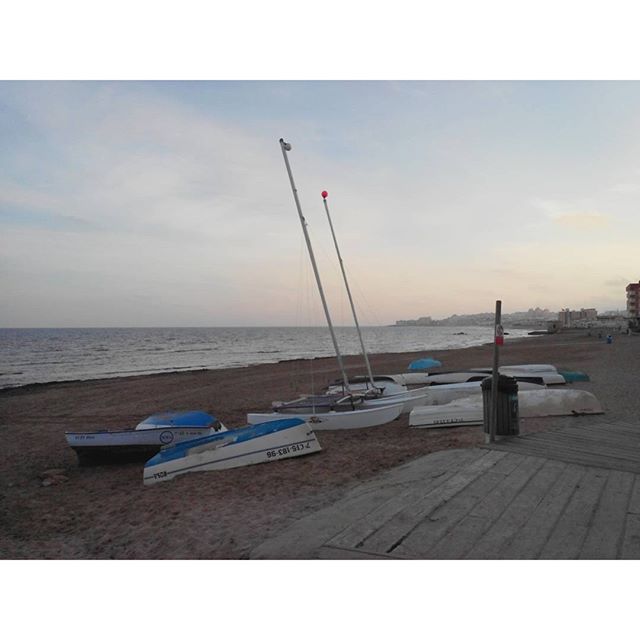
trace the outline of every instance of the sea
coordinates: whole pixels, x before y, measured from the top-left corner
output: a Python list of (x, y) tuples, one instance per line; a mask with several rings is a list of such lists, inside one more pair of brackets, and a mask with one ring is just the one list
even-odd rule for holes
[[(336, 355), (327, 327), (214, 327), (210, 328), (74, 328), (0, 329), (0, 388), (15, 387), (36, 383), (109, 378), (203, 369), (220, 369), (291, 360), (324, 357)], [(493, 327), (374, 326), (361, 328), (368, 353), (421, 352), (407, 357), (407, 364), (416, 357), (429, 356), (433, 350), (462, 348), (492, 342)], [(359, 354), (362, 350), (354, 327), (335, 327), (337, 338), (342, 355)], [(527, 337), (528, 329), (509, 329), (509, 338)]]

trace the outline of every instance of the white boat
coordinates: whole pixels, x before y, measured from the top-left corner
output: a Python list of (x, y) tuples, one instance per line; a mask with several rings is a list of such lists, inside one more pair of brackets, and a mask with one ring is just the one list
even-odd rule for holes
[(220, 470), (301, 456), (320, 451), (321, 447), (311, 425), (299, 419), (294, 418), (268, 422), (244, 427), (183, 442), (163, 449), (146, 463), (143, 472), (143, 483), (149, 485), (172, 479), (179, 475), (194, 472)]
[(403, 406), (403, 402), (379, 406), (372, 408), (361, 408), (353, 410), (314, 412), (289, 414), (272, 412), (268, 413), (247, 413), (247, 420), (249, 424), (255, 424), (290, 417), (300, 418), (311, 425), (315, 431), (322, 430), (335, 430), (365, 428), (386, 424), (396, 419), (400, 416)]
[[(554, 365), (548, 364), (521, 364), (517, 365), (504, 365), (499, 367), (499, 372), (505, 374), (505, 371), (515, 370), (519, 372), (538, 373), (542, 372), (557, 373), (557, 369)], [(471, 368), (470, 371), (478, 371), (492, 373), (492, 367), (482, 367), (480, 368)]]
[[(444, 405), (461, 398), (478, 395), (482, 394), (481, 381), (476, 382), (456, 383), (441, 385), (431, 385), (427, 387), (425, 398), (423, 405)], [(518, 391), (531, 390), (539, 390), (545, 387), (538, 384), (518, 381)]]
[(76, 452), (80, 466), (140, 461), (144, 461), (159, 451), (163, 446), (227, 430), (214, 416), (200, 411), (187, 411), (185, 412), (167, 412), (154, 414), (138, 424), (135, 428), (115, 430), (104, 430), (85, 432), (65, 432), (66, 441)]
[[(491, 371), (452, 371), (454, 372), (432, 373), (424, 373), (418, 372), (395, 374), (391, 376), (396, 383), (408, 385), (436, 385), (480, 381), (490, 376)], [(509, 375), (519, 381), (543, 385), (566, 384), (566, 380), (562, 375), (552, 372), (523, 372), (514, 370), (503, 375)]]
[[(520, 418), (542, 417), (555, 416), (600, 414), (604, 412), (600, 403), (592, 393), (583, 390), (565, 389), (544, 389), (540, 390), (518, 391), (518, 410)], [(418, 407), (411, 412), (409, 419), (409, 426), (415, 427), (428, 428), (447, 426), (461, 426), (478, 425), (483, 423), (483, 401), (481, 396), (473, 396), (455, 400), (447, 404)]]

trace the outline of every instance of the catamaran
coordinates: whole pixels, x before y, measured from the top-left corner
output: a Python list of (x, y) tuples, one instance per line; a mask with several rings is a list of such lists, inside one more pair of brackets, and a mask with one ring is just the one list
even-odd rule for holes
[(273, 404), (271, 413), (248, 413), (247, 420), (250, 424), (279, 419), (285, 415), (289, 417), (298, 417), (313, 424), (315, 429), (332, 429), (361, 428), (385, 424), (397, 418), (402, 410), (403, 406), (401, 401), (380, 406), (365, 406), (365, 394), (355, 393), (351, 390), (334, 330), (311, 243), (287, 154), (292, 149), (290, 144), (280, 139), (280, 145), (289, 180), (321, 301), (342, 377), (344, 393), (327, 393), (322, 396), (307, 396), (287, 402), (278, 402)]

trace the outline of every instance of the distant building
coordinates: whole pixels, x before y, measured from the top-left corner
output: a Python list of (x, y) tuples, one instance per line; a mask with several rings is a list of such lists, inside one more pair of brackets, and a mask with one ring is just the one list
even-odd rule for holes
[(547, 332), (551, 333), (555, 333), (561, 330), (562, 326), (559, 320), (547, 320), (546, 323), (546, 328)]
[(640, 281), (637, 283), (631, 283), (626, 286), (626, 295), (627, 303), (626, 305), (627, 315), (632, 318), (636, 318), (640, 317)]
[(561, 327), (567, 328), (577, 326), (587, 326), (588, 324), (597, 320), (597, 311), (595, 308), (581, 309), (579, 311), (575, 310), (571, 310), (567, 308), (562, 310), (558, 314), (558, 321)]

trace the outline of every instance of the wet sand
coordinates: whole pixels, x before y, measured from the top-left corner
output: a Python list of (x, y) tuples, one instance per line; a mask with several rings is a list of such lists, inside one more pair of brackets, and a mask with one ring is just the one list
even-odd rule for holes
[[(80, 468), (64, 437), (65, 430), (130, 427), (156, 411), (200, 409), (216, 415), (229, 428), (244, 425), (247, 411), (268, 409), (273, 400), (286, 400), (311, 390), (311, 378), (316, 391), (339, 375), (333, 357), (239, 368), (41, 385), (0, 391), (0, 434), (2, 438), (2, 473), (0, 479), (0, 559), (238, 559), (248, 557), (250, 549), (299, 518), (340, 498), (346, 490), (382, 471), (437, 450), (473, 446), (483, 442), (482, 427), (409, 429), (407, 415), (385, 426), (360, 430), (317, 433), (323, 450), (318, 454), (224, 471), (188, 474), (147, 488), (142, 485), (142, 464)], [(603, 404), (608, 418), (632, 421), (640, 426), (640, 337), (614, 333), (613, 345), (585, 332), (570, 332), (509, 342), (501, 349), (501, 364), (552, 363), (560, 369), (585, 371), (592, 380), (571, 385), (594, 393)], [(491, 365), (492, 345), (459, 350), (371, 355), (375, 373), (402, 373), (412, 359), (429, 355), (442, 361), (444, 370)], [(521, 421), (521, 432), (555, 428), (574, 418), (550, 418)], [(43, 487), (41, 473), (52, 468), (61, 469), (66, 481)], [(345, 358), (349, 374), (365, 373), (360, 357)]]

